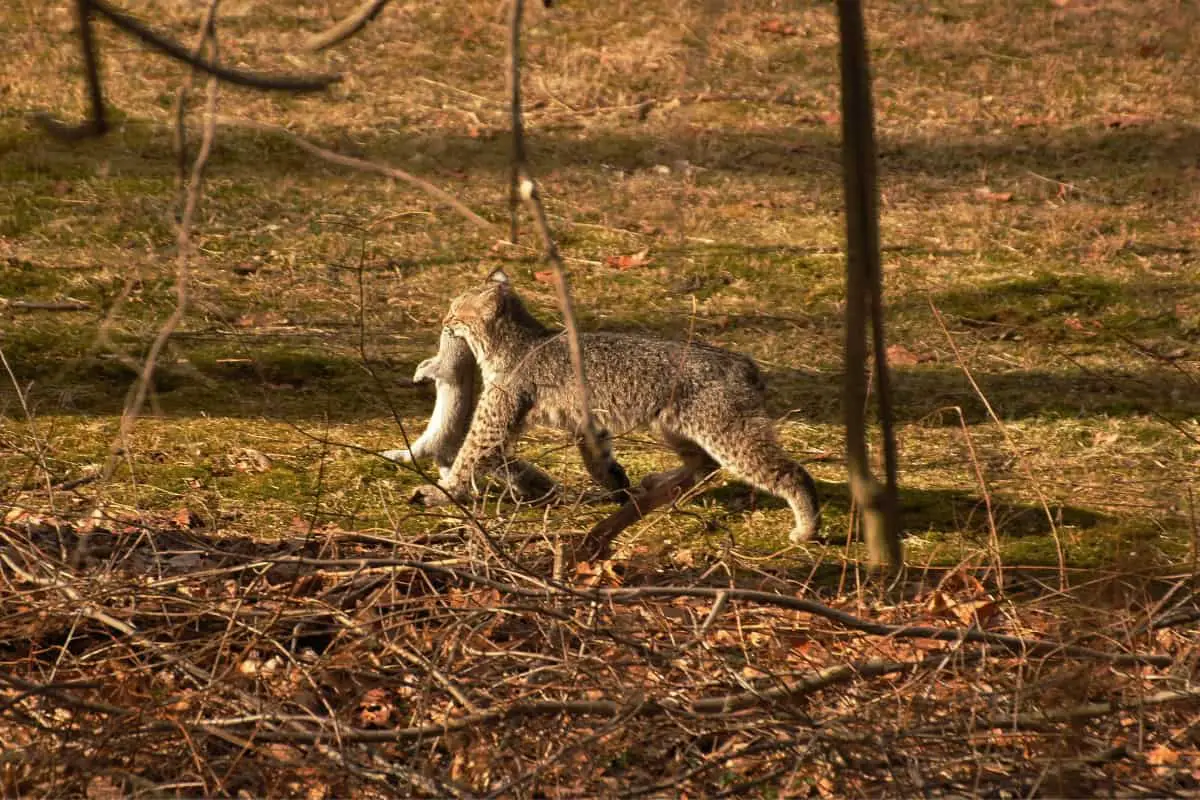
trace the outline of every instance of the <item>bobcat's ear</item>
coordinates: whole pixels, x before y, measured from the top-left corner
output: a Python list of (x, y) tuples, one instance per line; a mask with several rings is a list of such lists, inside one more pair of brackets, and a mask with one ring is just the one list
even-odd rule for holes
[(488, 275), (487, 280), (490, 282), (496, 283), (504, 285), (508, 285), (510, 281), (507, 275), (502, 268), (497, 268)]

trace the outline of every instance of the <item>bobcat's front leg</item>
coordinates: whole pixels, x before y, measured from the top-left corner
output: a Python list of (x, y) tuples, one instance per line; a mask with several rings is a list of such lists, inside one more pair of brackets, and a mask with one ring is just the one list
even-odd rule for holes
[(612, 439), (611, 433), (606, 429), (599, 429), (597, 433), (597, 444), (600, 452), (593, 452), (583, 435), (577, 436), (577, 444), (584, 464), (593, 480), (615, 495), (618, 501), (627, 500), (630, 481), (623, 467), (613, 458), (611, 445)]
[(447, 503), (447, 495), (462, 501), (469, 499), (475, 486), (476, 477), (483, 478), (505, 463), (508, 446), (518, 438), (532, 405), (528, 399), (518, 397), (503, 387), (488, 385), (479, 400), (466, 437), (451, 467), (440, 483), (440, 487), (422, 486), (413, 497), (412, 502), (426, 506)]

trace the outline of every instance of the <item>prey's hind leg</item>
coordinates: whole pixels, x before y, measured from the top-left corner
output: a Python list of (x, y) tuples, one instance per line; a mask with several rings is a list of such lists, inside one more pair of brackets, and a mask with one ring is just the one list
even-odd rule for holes
[(652, 473), (644, 477), (641, 482), (641, 489), (652, 490), (668, 484), (682, 485), (686, 482), (688, 489), (701, 478), (718, 469), (719, 465), (711, 455), (695, 442), (680, 434), (666, 429), (660, 429), (659, 433), (664, 442), (679, 456), (683, 464), (677, 468), (658, 473)]

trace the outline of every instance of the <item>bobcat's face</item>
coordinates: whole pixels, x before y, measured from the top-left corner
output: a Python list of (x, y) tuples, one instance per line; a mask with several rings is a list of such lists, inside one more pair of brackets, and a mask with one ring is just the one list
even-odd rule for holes
[(478, 359), (482, 360), (490, 350), (489, 344), (495, 329), (495, 324), (503, 311), (506, 294), (511, 291), (507, 278), (502, 271), (496, 270), (484, 284), (460, 295), (453, 300), (443, 322), (444, 329), (453, 335), (465, 339)]

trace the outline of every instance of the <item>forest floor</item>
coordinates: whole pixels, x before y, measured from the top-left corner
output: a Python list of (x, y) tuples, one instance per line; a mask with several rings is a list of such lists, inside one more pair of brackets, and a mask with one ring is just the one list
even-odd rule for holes
[[(581, 565), (565, 578), (573, 587), (734, 586), (816, 598), (869, 619), (960, 625), (1176, 656), (1170, 671), (1035, 660), (898, 637), (846, 639), (833, 622), (795, 632), (797, 611), (747, 605), (736, 619), (714, 597), (651, 599), (623, 611), (560, 597), (530, 617), (502, 589), (440, 574), (389, 584), (389, 635), (285, 634), (288, 602), (357, 607), (367, 592), (347, 556), (439, 562), (525, 590), (551, 575), (554, 546), (575, 540), (615, 506), (425, 512), (407, 504), (423, 477), (376, 455), (420, 434), (433, 393), (408, 381), (416, 362), (434, 353), (448, 300), (498, 265), (548, 324), (560, 320), (529, 219), (509, 245), (505, 3), (394, 3), (351, 42), (314, 54), (303, 43), (352, 9), (349, 2), (223, 3), (218, 16), (222, 61), (249, 69), (343, 74), (329, 91), (303, 97), (222, 87), (216, 136), (192, 236), (185, 315), (160, 359), (145, 410), (124, 439), (118, 437), (130, 385), (177, 300), (175, 96), (186, 72), (101, 23), (97, 26), (114, 129), (101, 139), (64, 144), (31, 122), (33, 111), (77, 121), (86, 112), (71, 3), (14, 1), (0, 17), (0, 306), (0, 513), (11, 551), (56, 562), (52, 575), (7, 563), (5, 668), (41, 691), (10, 682), (3, 706), (47, 760), (0, 763), (4, 792), (71, 791), (94, 779), (75, 767), (96, 754), (93, 738), (60, 764), (44, 719), (19, 703), (58, 702), (54, 681), (85, 680), (89, 654), (127, 660), (121, 698), (104, 688), (105, 725), (137, 729), (110, 707), (152, 706), (187, 730), (196, 764), (182, 793), (247, 792), (290, 793), (306, 746), (354, 785), (311, 779), (326, 791), (557, 794), (749, 791), (802, 796), (1108, 792), (1194, 793), (1200, 776), (1200, 732), (1175, 711), (1120, 711), (1162, 691), (1189, 692), (1196, 637), (1170, 627), (1189, 613), (1200, 532), (1194, 494), (1200, 474), (1200, 59), (1197, 9), (1177, 2), (869, 3), (868, 16), (879, 143), (884, 282), (909, 580), (892, 600), (864, 589), (845, 473), (841, 407), (844, 281), (837, 22), (830, 4), (621, 2), (528, 8), (523, 79), (529, 153), (568, 267), (582, 328), (702, 340), (752, 355), (765, 370), (784, 445), (817, 477), (828, 541), (789, 548), (787, 506), (718, 476), (677, 507), (653, 514), (621, 535), (613, 562)], [(462, 707), (477, 714), (554, 691), (611, 712), (603, 723), (505, 712), (478, 731), (388, 740), (388, 760), (429, 759), (409, 775), (380, 773), (369, 755), (312, 744), (279, 719), (322, 713), (371, 730), (441, 724), (461, 711), (461, 693), (497, 693)], [(710, 718), (630, 699), (638, 692), (759, 692), (841, 666), (856, 675), (852, 693)], [(273, 124), (338, 153), (394, 166), (450, 192), (491, 224), (487, 229), (407, 184), (315, 159), (285, 136), (238, 123)], [(305, 705), (256, 673), (211, 708), (194, 697), (218, 675), (266, 662), (273, 647), (326, 695)], [(122, 741), (103, 775), (115, 791), (168, 791), (161, 753)], [(580, 493), (587, 476), (562, 435), (536, 428), (520, 450)], [(220, 545), (339, 562), (264, 584)], [(139, 0), (122, 6), (182, 42), (194, 40), (201, 7)], [(631, 478), (672, 466), (670, 454), (641, 431), (615, 442)], [(180, 610), (142, 617), (168, 587), (190, 586), (221, 612), (216, 628)], [(638, 662), (609, 683), (579, 680), (579, 644), (600, 627), (614, 650), (587, 654), (598, 663)], [(371, 658), (431, 675), (429, 706), (404, 703)], [(137, 668), (175, 658), (204, 669), (167, 688)], [(82, 606), (131, 624), (159, 650), (107, 641), (119, 631)], [(349, 718), (384, 684), (387, 725)], [(499, 609), (520, 631), (474, 630), (481, 608)], [(874, 683), (867, 662), (907, 658), (908, 666)], [(62, 584), (76, 587), (49, 612), (29, 600)], [(157, 570), (149, 585), (131, 577), (116, 554)], [(199, 140), (203, 81), (195, 89), (188, 139)], [(115, 538), (101, 558), (76, 544), (100, 533)], [(224, 608), (253, 594), (266, 621)], [(1051, 711), (1104, 702), (1113, 708), (1050, 720)], [(248, 696), (273, 698), (271, 732)], [(485, 753), (506, 735), (512, 758), (499, 765)], [(147, 530), (172, 543), (145, 555)], [(589, 751), (603, 762), (589, 772), (577, 760)]]

